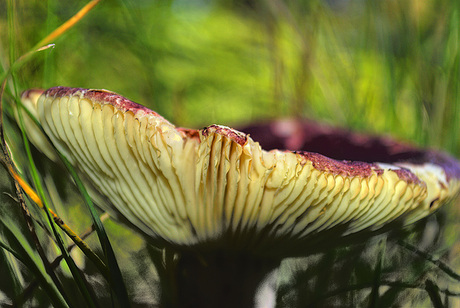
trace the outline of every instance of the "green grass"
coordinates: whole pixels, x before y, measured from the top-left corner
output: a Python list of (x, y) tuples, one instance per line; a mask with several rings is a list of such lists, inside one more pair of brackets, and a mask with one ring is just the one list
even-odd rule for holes
[[(53, 42), (55, 47), (36, 53), (9, 75), (3, 101), (7, 141), (24, 178), (46, 199), (50, 200), (49, 206), (78, 234), (93, 224), (82, 194), (78, 192), (64, 167), (53, 164), (33, 148), (28, 158), (19, 127), (13, 119), (13, 108), (20, 92), (33, 87), (46, 88), (59, 85), (76, 87), (109, 89), (153, 109), (178, 126), (200, 127), (216, 123), (233, 126), (264, 119), (298, 116), (318, 120), (369, 133), (392, 135), (404, 141), (447, 151), (460, 157), (460, 4), (456, 1), (440, 0), (418, 1), (357, 1), (331, 6), (319, 1), (206, 1), (190, 3), (186, 1), (127, 1), (104, 0), (81, 21)], [(459, 214), (456, 203), (447, 206), (434, 215), (407, 230), (377, 237), (363, 243), (283, 262), (277, 300), (280, 307), (342, 304), (349, 306), (387, 307), (395, 305), (438, 305), (453, 306), (460, 303), (459, 260)], [(0, 279), (0, 305), (23, 303), (30, 305), (80, 306), (85, 305), (105, 306), (112, 301), (110, 284), (98, 270), (77, 248), (53, 270), (55, 278), (45, 272), (50, 267), (38, 253), (41, 245), (50, 264), (71, 242), (65, 235), (53, 234), (53, 223), (27, 199), (25, 203), (33, 218), (37, 241), (33, 237), (22, 213), (16, 191), (6, 170), (0, 171), (0, 271), (7, 279)], [(0, 75), (4, 76), (13, 63), (85, 5), (85, 1), (17, 1), (0, 1)], [(104, 225), (126, 284), (129, 300), (133, 305), (152, 304), (157, 301), (157, 273), (153, 263), (158, 257), (157, 252), (135, 233), (109, 219)], [(105, 260), (109, 257), (97, 237), (93, 235), (84, 241)], [(426, 254), (416, 254), (397, 240), (419, 246)], [(37, 174), (34, 179), (30, 161), (37, 163)], [(77, 291), (78, 270), (85, 273)]]

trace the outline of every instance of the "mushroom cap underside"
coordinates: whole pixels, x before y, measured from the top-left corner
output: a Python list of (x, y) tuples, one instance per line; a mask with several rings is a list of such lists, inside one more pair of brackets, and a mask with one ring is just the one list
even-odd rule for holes
[[(375, 231), (392, 222), (408, 224), (427, 216), (456, 195), (460, 187), (460, 168), (456, 160), (445, 154), (404, 145), (389, 140), (348, 133), (342, 137), (327, 130), (317, 133), (304, 127), (299, 130), (305, 136), (327, 136), (324, 140), (339, 141), (350, 146), (360, 159), (335, 159), (310, 151), (308, 141), (301, 145), (292, 135), (282, 131), (270, 135), (267, 127), (259, 136), (269, 142), (281, 142), (283, 148), (293, 144), (296, 151), (280, 150), (265, 150), (251, 137), (259, 135), (255, 129), (248, 127), (249, 135), (225, 126), (212, 125), (200, 130), (177, 128), (155, 112), (114, 93), (104, 90), (57, 87), (45, 91), (29, 90), (23, 94), (24, 105), (35, 115), (52, 144), (63, 153), (82, 175), (97, 203), (106, 210), (123, 218), (154, 239), (163, 240), (178, 247), (210, 246), (249, 250), (255, 252), (276, 251), (279, 246), (285, 251), (302, 249), (314, 238), (326, 235), (325, 241), (360, 232)], [(40, 137), (39, 128), (30, 123), (25, 127), (32, 143), (53, 159), (47, 138)], [(389, 154), (379, 157), (371, 151), (379, 147), (385, 150)], [(329, 154), (334, 154), (334, 149), (323, 143)], [(373, 155), (383, 159), (373, 161)]]

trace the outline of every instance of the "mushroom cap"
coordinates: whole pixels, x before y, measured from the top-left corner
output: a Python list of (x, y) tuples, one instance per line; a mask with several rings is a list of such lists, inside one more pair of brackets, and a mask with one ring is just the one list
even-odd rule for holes
[[(91, 90), (78, 88), (56, 87), (43, 91), (39, 97), (36, 90), (25, 92), (22, 99), (37, 117), (52, 144), (67, 157), (83, 177), (96, 203), (114, 215), (122, 217), (153, 239), (186, 249), (197, 248), (243, 250), (257, 254), (286, 255), (312, 248), (308, 244), (319, 238), (328, 243), (352, 234), (375, 231), (390, 223), (406, 225), (427, 216), (456, 195), (460, 187), (460, 167), (456, 160), (442, 153), (421, 150), (392, 141), (353, 134), (344, 135), (342, 142), (354, 148), (355, 153), (365, 152), (368, 146), (381, 148), (390, 153), (379, 162), (374, 162), (371, 157), (362, 161), (334, 159), (314, 152), (307, 152), (308, 142), (295, 150), (265, 150), (247, 134), (225, 126), (212, 125), (200, 130), (177, 128), (158, 114), (115, 93), (104, 90)], [(27, 129), (33, 143), (46, 154), (50, 152), (49, 145), (37, 136), (36, 128), (28, 124)], [(260, 137), (269, 140), (281, 140), (288, 135), (268, 137), (268, 127)], [(334, 141), (334, 135), (325, 131), (323, 135)], [(310, 131), (301, 127), (302, 134), (308, 136)]]

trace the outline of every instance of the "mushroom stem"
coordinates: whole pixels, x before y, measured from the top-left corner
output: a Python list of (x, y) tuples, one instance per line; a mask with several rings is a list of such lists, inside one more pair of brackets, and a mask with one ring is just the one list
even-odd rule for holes
[[(162, 285), (162, 306), (168, 307), (256, 307), (256, 296), (266, 278), (280, 265), (280, 260), (266, 259), (239, 254), (222, 252), (200, 257), (189, 252), (181, 254), (179, 260), (169, 268), (166, 263), (166, 271), (174, 271), (175, 279), (173, 284)], [(167, 288), (176, 288), (173, 291)]]

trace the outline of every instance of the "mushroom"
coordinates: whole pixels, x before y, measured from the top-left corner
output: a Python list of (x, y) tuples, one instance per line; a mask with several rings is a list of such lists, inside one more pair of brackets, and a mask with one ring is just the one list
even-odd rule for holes
[[(177, 128), (158, 114), (113, 92), (78, 88), (56, 87), (45, 91), (29, 90), (23, 94), (22, 102), (37, 118), (54, 147), (66, 156), (83, 178), (97, 204), (113, 215), (126, 221), (153, 241), (155, 245), (179, 252), (181, 256), (175, 268), (177, 276), (174, 297), (178, 306), (249, 306), (253, 304), (255, 292), (261, 280), (286, 257), (303, 255), (343, 239), (369, 235), (386, 228), (410, 224), (430, 214), (458, 194), (460, 186), (460, 166), (456, 160), (445, 154), (401, 144), (387, 139), (342, 132), (327, 128), (317, 129), (311, 124), (296, 121), (280, 122), (262, 127), (246, 127), (251, 136), (226, 126), (212, 125), (200, 130)], [(32, 142), (49, 157), (54, 158), (47, 139), (40, 135), (37, 127), (30, 122), (26, 128)], [(264, 150), (252, 137), (269, 147), (280, 146), (281, 150)], [(291, 145), (296, 151), (286, 150)]]

